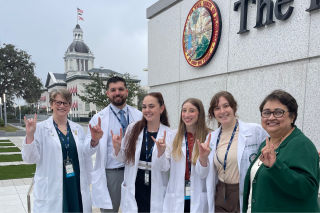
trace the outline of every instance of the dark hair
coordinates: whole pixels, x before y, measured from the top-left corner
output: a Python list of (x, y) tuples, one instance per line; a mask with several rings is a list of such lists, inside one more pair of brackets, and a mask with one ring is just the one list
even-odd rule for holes
[(107, 82), (107, 91), (109, 88), (109, 84), (112, 83), (123, 82), (126, 89), (127, 87), (126, 82), (122, 77), (116, 76), (114, 76), (110, 78), (109, 79)]
[[(218, 106), (219, 102), (219, 98), (222, 97), (226, 98), (229, 103), (230, 107), (233, 109), (234, 113), (234, 115), (236, 115), (237, 107), (237, 103), (232, 94), (226, 91), (220, 91), (213, 96), (211, 100), (210, 105), (208, 112), (208, 116), (209, 120), (210, 121), (214, 119), (215, 119), (214, 112), (214, 108)], [(218, 121), (218, 123), (219, 128), (221, 124)]]
[[(145, 128), (147, 124), (147, 121), (143, 116), (142, 119), (136, 123), (133, 127), (129, 136), (128, 143), (126, 144), (125, 153), (125, 163), (128, 164), (134, 164), (135, 162), (135, 157), (136, 145), (138, 137), (141, 131)], [(160, 122), (164, 125), (170, 127), (168, 116), (166, 109), (165, 107), (164, 109), (160, 116)], [(165, 106), (162, 94), (153, 92), (148, 94), (146, 97), (151, 96), (157, 99), (160, 106)]]
[(283, 90), (275, 90), (265, 98), (262, 102), (259, 108), (261, 113), (263, 110), (263, 108), (268, 101), (279, 101), (279, 102), (287, 107), (289, 112), (289, 117), (292, 118), (294, 117), (293, 123), (290, 125), (293, 127), (297, 118), (298, 112), (298, 105), (294, 97), (285, 91)]

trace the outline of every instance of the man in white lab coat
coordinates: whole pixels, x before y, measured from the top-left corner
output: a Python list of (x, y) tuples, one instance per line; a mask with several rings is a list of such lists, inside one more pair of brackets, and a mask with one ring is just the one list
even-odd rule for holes
[(117, 161), (112, 158), (112, 147), (113, 149), (111, 131), (112, 130), (114, 134), (120, 135), (120, 129), (121, 127), (124, 133), (127, 126), (131, 122), (140, 120), (142, 117), (142, 113), (138, 110), (126, 104), (126, 99), (128, 95), (128, 91), (125, 80), (120, 77), (116, 76), (109, 79), (107, 83), (107, 95), (110, 100), (110, 104), (100, 112), (93, 116), (89, 124), (88, 130), (85, 141), (85, 146), (91, 146), (90, 152), (84, 154), (88, 155), (92, 155), (97, 152), (94, 170), (91, 174), (92, 178), (92, 204), (95, 206), (100, 208), (101, 212), (118, 212), (120, 204), (121, 194), (121, 183), (123, 182), (124, 174), (124, 164)]

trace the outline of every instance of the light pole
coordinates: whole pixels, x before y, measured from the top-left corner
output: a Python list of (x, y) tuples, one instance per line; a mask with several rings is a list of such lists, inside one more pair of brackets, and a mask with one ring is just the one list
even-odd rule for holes
[[(16, 117), (16, 104), (14, 103), (15, 115)], [(15, 119), (16, 119), (16, 118), (15, 117)]]
[(3, 118), (2, 113), (2, 100), (0, 96), (0, 108), (1, 120)]
[(90, 109), (90, 114), (91, 116), (90, 117), (92, 118), (92, 109)]
[(7, 126), (7, 121), (6, 108), (6, 101), (5, 94), (3, 94), (4, 110), (4, 114), (5, 122), (5, 126)]
[(96, 109), (96, 115), (98, 111)]
[(19, 111), (20, 123), (21, 125), (21, 106), (19, 104)]

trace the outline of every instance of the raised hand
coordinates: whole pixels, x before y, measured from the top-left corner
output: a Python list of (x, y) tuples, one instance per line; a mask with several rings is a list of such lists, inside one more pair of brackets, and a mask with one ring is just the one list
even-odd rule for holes
[(31, 144), (34, 139), (34, 135), (36, 130), (37, 116), (37, 114), (35, 114), (34, 118), (28, 119), (27, 120), (25, 116), (24, 115), (24, 120), (26, 127), (26, 144)]
[(202, 166), (205, 167), (207, 166), (207, 163), (208, 157), (211, 151), (210, 144), (211, 137), (211, 133), (210, 133), (206, 142), (204, 143), (200, 143), (198, 139), (197, 141), (199, 149), (199, 159)]
[(97, 145), (98, 145), (99, 141), (102, 137), (103, 136), (103, 132), (101, 128), (101, 120), (99, 116), (98, 120), (98, 124), (97, 125), (92, 127), (90, 123), (89, 126), (91, 134), (91, 138), (92, 138), (91, 142), (91, 146), (94, 147)]
[(274, 163), (276, 160), (276, 154), (274, 150), (274, 144), (271, 144), (268, 137), (266, 139), (266, 145), (261, 151), (261, 155), (259, 157), (260, 161), (267, 167), (272, 167)]
[(122, 128), (120, 128), (120, 136), (118, 135), (113, 134), (113, 131), (111, 130), (112, 139), (113, 147), (115, 151), (116, 156), (117, 156), (119, 152), (121, 147), (122, 133)]
[(151, 137), (156, 144), (158, 152), (158, 158), (162, 156), (165, 151), (166, 147), (166, 132), (164, 129), (164, 135), (163, 139), (159, 139), (157, 141), (152, 135)]

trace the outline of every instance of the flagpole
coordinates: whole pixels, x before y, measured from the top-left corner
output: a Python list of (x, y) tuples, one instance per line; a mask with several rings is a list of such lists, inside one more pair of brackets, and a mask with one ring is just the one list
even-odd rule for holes
[(78, 23), (78, 6), (77, 8), (77, 25)]

